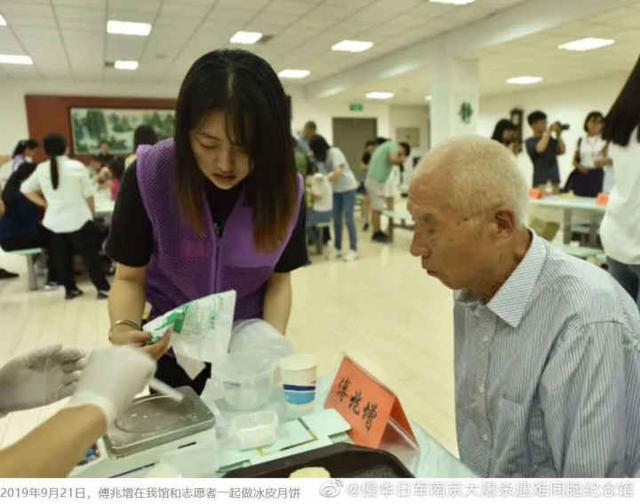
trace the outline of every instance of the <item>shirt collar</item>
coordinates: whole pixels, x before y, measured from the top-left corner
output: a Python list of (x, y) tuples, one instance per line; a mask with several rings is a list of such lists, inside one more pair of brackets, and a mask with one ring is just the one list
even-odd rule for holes
[[(546, 242), (532, 231), (532, 240), (529, 249), (522, 260), (486, 306), (489, 310), (513, 328), (517, 327), (522, 319), (528, 306), (534, 288), (539, 278), (548, 253)], [(482, 302), (467, 291), (458, 291), (455, 295), (456, 302), (474, 311)]]

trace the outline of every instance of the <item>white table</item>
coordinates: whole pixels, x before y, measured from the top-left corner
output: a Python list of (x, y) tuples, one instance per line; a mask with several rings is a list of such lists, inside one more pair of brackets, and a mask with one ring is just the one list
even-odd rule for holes
[(606, 210), (606, 206), (595, 204), (596, 198), (584, 197), (577, 196), (569, 197), (554, 195), (552, 196), (547, 196), (541, 199), (532, 199), (529, 201), (532, 215), (539, 210), (544, 210), (561, 211), (562, 215), (563, 243), (569, 244), (571, 240), (571, 228), (572, 218), (574, 214), (580, 214), (589, 219), (590, 233), (590, 245), (597, 245), (597, 232), (602, 217)]
[(96, 193), (94, 197), (95, 205), (95, 216), (101, 218), (110, 218), (114, 211), (115, 203), (111, 198), (110, 190), (101, 190)]

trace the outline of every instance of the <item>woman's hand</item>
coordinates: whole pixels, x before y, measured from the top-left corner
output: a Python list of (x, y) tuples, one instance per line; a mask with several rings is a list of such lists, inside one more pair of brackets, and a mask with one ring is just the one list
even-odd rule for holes
[(115, 345), (129, 345), (139, 347), (156, 361), (168, 350), (170, 343), (170, 337), (172, 330), (170, 327), (158, 342), (151, 345), (146, 345), (152, 338), (150, 333), (145, 331), (126, 329), (113, 333), (110, 340)]

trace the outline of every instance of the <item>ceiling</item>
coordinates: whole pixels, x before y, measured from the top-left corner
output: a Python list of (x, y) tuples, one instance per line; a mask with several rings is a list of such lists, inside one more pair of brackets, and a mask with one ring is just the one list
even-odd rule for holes
[[(198, 56), (212, 49), (229, 46), (229, 38), (237, 30), (259, 31), (274, 37), (262, 45), (244, 46), (266, 58), (277, 71), (286, 68), (303, 68), (311, 70), (311, 76), (302, 82), (307, 84), (340, 72), (417, 42), (472, 23), (526, 0), (480, 0), (463, 7), (431, 3), (423, 0), (0, 0), (0, 13), (7, 19), (8, 27), (0, 27), (0, 53), (29, 54), (34, 60), (34, 66), (0, 65), (0, 79), (69, 80), (80, 82), (176, 83), (180, 81), (191, 64)], [(479, 51), (468, 56), (479, 59), (482, 94), (494, 94), (513, 88), (503, 83), (508, 76), (524, 74), (543, 75), (546, 85), (627, 71), (638, 56), (640, 25), (640, 1), (629, 0), (629, 6), (589, 20), (574, 23)], [(339, 95), (341, 99), (363, 99), (365, 91), (386, 90), (397, 92), (393, 102), (407, 104), (425, 103), (429, 82), (426, 70), (422, 69), (395, 78), (354, 87)], [(605, 36), (617, 39), (616, 45), (586, 53), (570, 53), (557, 50), (557, 44), (585, 36)], [(151, 22), (153, 27), (150, 37), (132, 37), (106, 34), (106, 19)], [(332, 44), (347, 38), (374, 41), (372, 50), (360, 54), (338, 53), (329, 50)], [(129, 72), (105, 68), (104, 61), (132, 59), (141, 61), (138, 70)]]

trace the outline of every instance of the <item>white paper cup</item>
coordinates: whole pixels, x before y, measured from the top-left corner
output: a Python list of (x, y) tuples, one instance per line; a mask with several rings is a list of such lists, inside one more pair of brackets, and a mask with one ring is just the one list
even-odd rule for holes
[(287, 408), (291, 413), (300, 414), (310, 412), (314, 407), (316, 392), (317, 358), (311, 354), (293, 354), (283, 358), (279, 362), (279, 366)]

